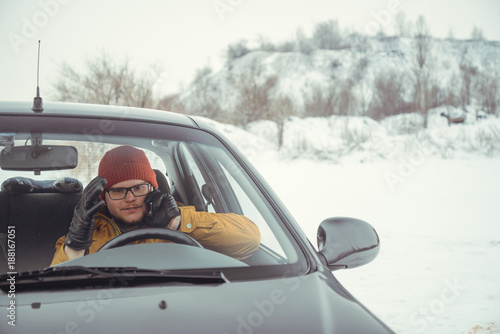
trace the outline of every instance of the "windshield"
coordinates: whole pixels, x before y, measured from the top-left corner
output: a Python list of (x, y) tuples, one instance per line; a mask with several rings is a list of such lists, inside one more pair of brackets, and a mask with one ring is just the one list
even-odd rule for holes
[[(305, 267), (305, 259), (279, 215), (261, 192), (260, 187), (222, 143), (210, 133), (201, 130), (165, 124), (144, 123), (120, 120), (106, 121), (69, 119), (52, 119), (48, 122), (36, 121), (37, 137), (43, 145), (73, 146), (78, 152), (78, 166), (73, 169), (41, 171), (38, 176), (34, 171), (0, 170), (2, 189), (0, 193), (1, 221), (0, 242), (2, 254), (1, 273), (42, 269), (54, 265), (60, 266), (73, 265), (92, 267), (134, 267), (146, 269), (193, 269), (224, 268), (229, 272), (252, 272), (260, 275), (273, 273), (281, 275), (290, 268)], [(82, 192), (97, 175), (102, 158), (107, 152), (125, 145), (143, 151), (156, 175), (157, 187), (162, 193), (172, 195), (180, 210), (182, 219), (177, 231), (192, 237), (201, 244), (201, 248), (156, 238), (134, 241), (106, 251), (86, 251), (86, 255), (76, 260), (54, 262), (54, 255), (62, 244), (61, 237), (66, 236), (72, 222), (75, 207), (82, 197)], [(94, 228), (113, 232), (107, 239), (129, 232), (111, 212), (111, 207), (118, 202), (114, 200), (99, 211), (105, 218), (95, 222)], [(9, 132), (14, 134), (10, 147), (34, 147), (33, 132), (26, 119), (18, 130), (0, 128), (1, 133)], [(53, 186), (62, 180), (71, 185), (64, 188)], [(122, 166), (114, 166), (113, 175), (120, 175)], [(141, 228), (158, 227), (141, 224)], [(143, 188), (130, 188), (138, 193)], [(252, 239), (256, 246), (247, 242)]]

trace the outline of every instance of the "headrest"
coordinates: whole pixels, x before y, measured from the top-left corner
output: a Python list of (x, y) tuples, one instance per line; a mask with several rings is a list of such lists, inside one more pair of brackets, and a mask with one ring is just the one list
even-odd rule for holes
[(75, 193), (82, 192), (83, 188), (83, 184), (77, 179), (67, 177), (54, 180), (35, 180), (24, 177), (13, 177), (4, 181), (1, 186), (1, 191), (11, 194), (36, 193)]
[(166, 175), (159, 170), (158, 169), (154, 169), (155, 175), (156, 173), (156, 178), (158, 186), (158, 188), (162, 193), (166, 194), (170, 194), (170, 189), (169, 184), (167, 180)]

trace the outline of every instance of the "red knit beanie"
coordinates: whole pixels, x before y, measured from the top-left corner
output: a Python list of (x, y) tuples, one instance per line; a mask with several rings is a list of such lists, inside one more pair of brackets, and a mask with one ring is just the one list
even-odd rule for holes
[(106, 190), (116, 184), (123, 181), (135, 179), (139, 180), (143, 180), (150, 183), (153, 187), (158, 188), (156, 177), (156, 175), (149, 162), (144, 152), (131, 146), (119, 146), (105, 153), (99, 164), (98, 175), (105, 178), (107, 182), (103, 192), (100, 197), (104, 200), (104, 195)]

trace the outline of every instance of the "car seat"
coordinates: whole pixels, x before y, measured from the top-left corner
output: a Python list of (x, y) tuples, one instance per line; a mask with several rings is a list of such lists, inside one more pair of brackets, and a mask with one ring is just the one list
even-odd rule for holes
[[(19, 272), (44, 268), (50, 266), (55, 250), (55, 245), (58, 238), (66, 234), (72, 218), (74, 207), (80, 199), (83, 187), (80, 181), (70, 178), (48, 181), (38, 181), (21, 177), (17, 177), (3, 181), (0, 193), (0, 246), (1, 250), (0, 259), (0, 272), (14, 271)], [(13, 249), (8, 247), (8, 239), (13, 240), (15, 248), (14, 267), (7, 267), (7, 252)], [(15, 232), (9, 236), (6, 232), (14, 228)]]

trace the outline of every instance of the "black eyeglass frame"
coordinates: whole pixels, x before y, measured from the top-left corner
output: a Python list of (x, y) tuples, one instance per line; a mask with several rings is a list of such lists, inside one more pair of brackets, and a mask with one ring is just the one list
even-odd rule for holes
[[(153, 190), (153, 185), (152, 187), (151, 183), (147, 182), (148, 183), (143, 183), (135, 185), (130, 187), (126, 187), (110, 188), (105, 191), (108, 195), (111, 200), (122, 200), (126, 198), (129, 192), (131, 192), (134, 197), (143, 197), (145, 196)], [(136, 195), (133, 191), (132, 189), (139, 186), (144, 186), (142, 185), (147, 185), (148, 187), (148, 191), (143, 195)], [(119, 189), (122, 190), (126, 190), (126, 191), (123, 197), (119, 198), (113, 198), (110, 193), (110, 191), (117, 190)]]

